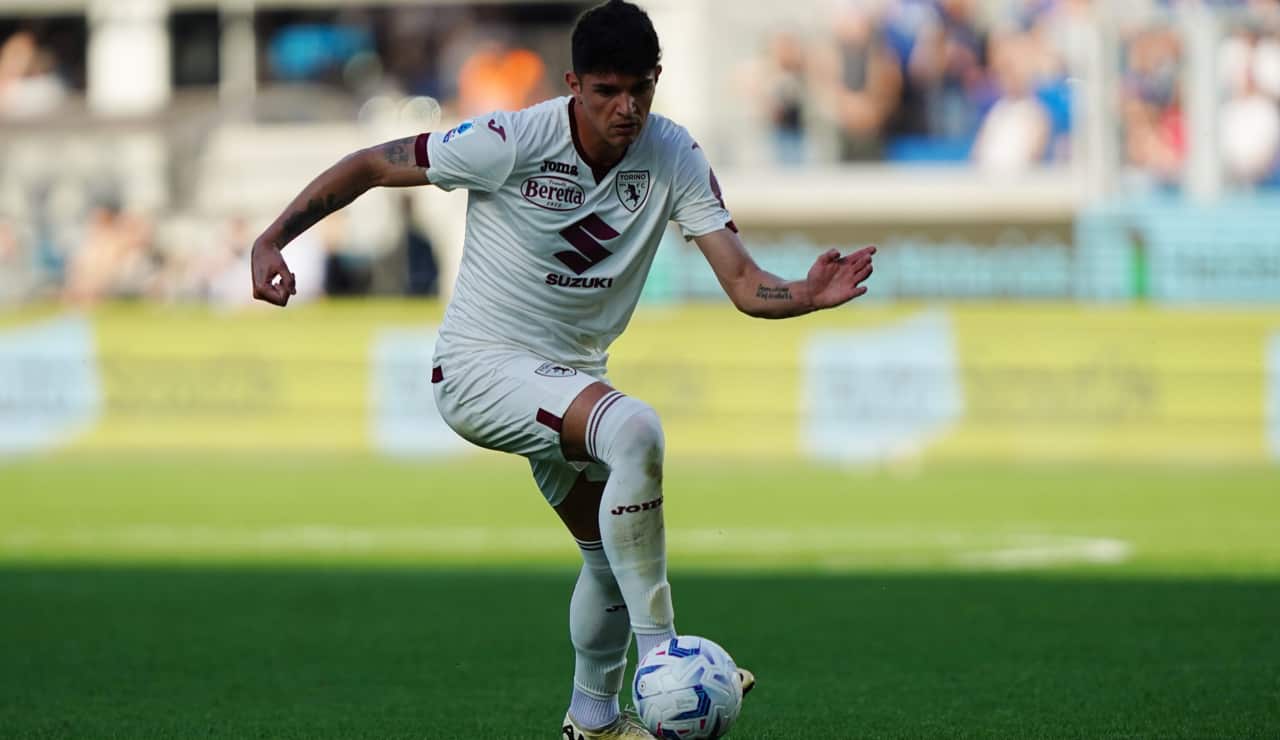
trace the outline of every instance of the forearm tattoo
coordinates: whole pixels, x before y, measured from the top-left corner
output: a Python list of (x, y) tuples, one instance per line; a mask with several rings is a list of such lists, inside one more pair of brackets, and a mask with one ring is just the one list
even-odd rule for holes
[(342, 208), (352, 202), (356, 197), (351, 194), (339, 194), (331, 193), (319, 198), (311, 198), (304, 209), (290, 214), (282, 224), (281, 242), (280, 246), (291, 241), (306, 230), (329, 214)]
[(792, 296), (789, 287), (783, 286), (767, 286), (762, 284), (757, 288), (756, 297), (765, 300), (792, 300)]

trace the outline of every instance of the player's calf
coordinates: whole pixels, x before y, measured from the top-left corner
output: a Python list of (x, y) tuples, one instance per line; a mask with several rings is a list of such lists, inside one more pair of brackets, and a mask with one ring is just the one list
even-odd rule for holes
[(603, 492), (599, 514), (601, 538), (615, 577), (625, 600), (641, 655), (658, 642), (674, 637), (674, 617), (669, 585), (667, 581), (662, 487), (665, 441), (660, 421), (655, 411), (646, 403), (614, 391), (601, 398), (594, 407), (587, 424), (586, 447), (591, 456), (610, 468), (610, 476)]
[(584, 563), (572, 597), (570, 609), (570, 633), (575, 652), (574, 686), (569, 712), (583, 728), (603, 728), (615, 722), (619, 715), (618, 695), (622, 687), (631, 633), (626, 607), (600, 542), (579, 541)]

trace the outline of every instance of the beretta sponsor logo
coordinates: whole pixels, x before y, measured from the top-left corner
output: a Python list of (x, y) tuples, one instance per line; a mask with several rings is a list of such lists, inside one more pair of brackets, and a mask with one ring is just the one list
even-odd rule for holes
[(581, 186), (569, 179), (553, 175), (538, 175), (526, 179), (521, 186), (521, 193), (525, 200), (539, 207), (554, 211), (569, 211), (579, 208), (585, 202), (585, 192)]
[(546, 362), (535, 369), (535, 373), (542, 376), (555, 378), (560, 377), (569, 377), (577, 374), (576, 369), (562, 365), (550, 362)]

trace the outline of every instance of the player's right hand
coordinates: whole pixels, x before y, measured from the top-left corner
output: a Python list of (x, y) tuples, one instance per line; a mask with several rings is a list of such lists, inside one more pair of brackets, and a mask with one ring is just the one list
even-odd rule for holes
[(294, 274), (290, 271), (279, 249), (256, 241), (251, 251), (251, 268), (253, 287), (253, 297), (281, 307), (286, 306), (290, 296), (296, 294), (296, 282)]

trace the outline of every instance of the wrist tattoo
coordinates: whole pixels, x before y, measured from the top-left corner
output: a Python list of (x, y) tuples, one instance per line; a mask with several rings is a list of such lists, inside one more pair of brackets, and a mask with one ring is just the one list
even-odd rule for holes
[(783, 286), (768, 286), (761, 284), (757, 290), (756, 297), (765, 300), (792, 300), (792, 296), (789, 287)]

